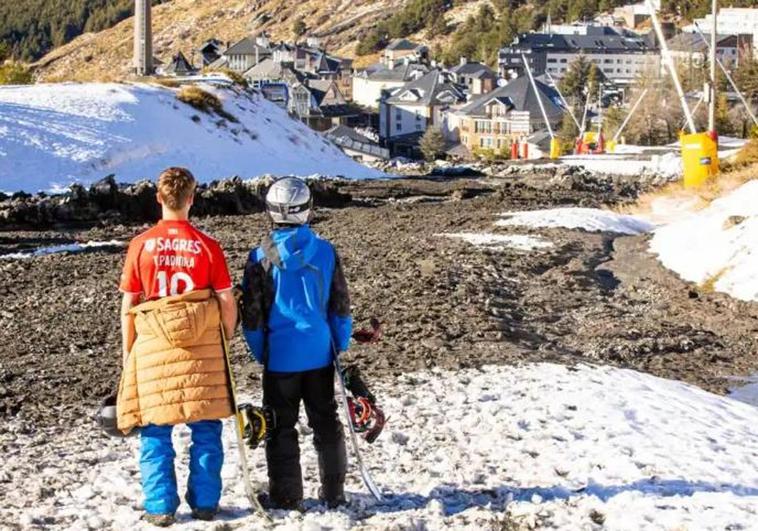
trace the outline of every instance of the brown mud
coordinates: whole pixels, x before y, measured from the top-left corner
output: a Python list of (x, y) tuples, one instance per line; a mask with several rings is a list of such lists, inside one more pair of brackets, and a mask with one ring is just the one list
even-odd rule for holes
[[(370, 379), (390, 379), (401, 373), (434, 367), (452, 368), (539, 361), (605, 363), (642, 370), (658, 376), (683, 380), (714, 392), (725, 393), (729, 377), (758, 371), (758, 306), (697, 288), (664, 269), (647, 250), (646, 236), (626, 237), (606, 233), (492, 227), (497, 215), (503, 211), (571, 205), (599, 206), (631, 201), (640, 188), (628, 182), (598, 181), (555, 175), (529, 178), (419, 179), (332, 184), (346, 200), (319, 209), (314, 229), (335, 242), (342, 256), (351, 291), (357, 326), (364, 325), (375, 315), (385, 324), (385, 337), (380, 344), (354, 347), (348, 355)], [(120, 348), (118, 279), (125, 249), (112, 247), (75, 254), (61, 254), (21, 260), (0, 260), (0, 422), (17, 419), (20, 431), (33, 430), (35, 425), (61, 425), (92, 414), (101, 398), (115, 391), (119, 372)], [(88, 228), (32, 230), (28, 228), (0, 232), (0, 255), (73, 241), (129, 239), (148, 224), (120, 223), (117, 219), (95, 221)], [(195, 223), (222, 242), (233, 276), (239, 280), (247, 254), (269, 227), (264, 214), (198, 216)], [(534, 251), (492, 250), (436, 235), (464, 231), (535, 234), (553, 242), (553, 247)], [(258, 369), (250, 360), (240, 337), (233, 340), (233, 352), (242, 386), (257, 386)]]

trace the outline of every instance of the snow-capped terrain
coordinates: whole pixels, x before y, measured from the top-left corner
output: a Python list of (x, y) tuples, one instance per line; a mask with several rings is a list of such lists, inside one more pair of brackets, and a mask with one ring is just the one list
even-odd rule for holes
[(206, 84), (201, 87), (216, 94), (223, 102), (225, 111), (234, 117), (238, 122), (200, 111), (175, 99), (177, 90), (149, 85), (105, 84), (43, 84), (20, 87), (0, 87), (0, 191), (30, 191), (63, 189), (74, 181), (89, 183), (114, 173), (118, 181), (129, 182), (144, 178), (154, 179), (165, 167), (176, 165), (190, 168), (202, 182), (236, 175), (246, 178), (267, 174), (282, 175), (337, 175), (358, 179), (379, 177), (385, 175), (354, 161), (316, 132), (288, 116), (286, 112), (257, 94), (244, 94)]
[(624, 215), (601, 209), (568, 207), (553, 209), (502, 213), (503, 219), (496, 221), (494, 225), (502, 227), (517, 226), (535, 228), (557, 228), (580, 229), (591, 231), (604, 231), (631, 235), (644, 233), (653, 229), (653, 225), (639, 217)]
[[(434, 371), (403, 375), (391, 384), (375, 387), (390, 421), (375, 445), (363, 444), (366, 459), (386, 499), (378, 504), (368, 495), (352, 467), (347, 486), (351, 501), (348, 507), (328, 513), (309, 497), (307, 514), (276, 512), (276, 525), (283, 529), (346, 529), (358, 524), (370, 529), (505, 529), (517, 526), (563, 529), (592, 529), (604, 523), (605, 529), (754, 529), (758, 518), (758, 408), (679, 383), (613, 367), (567, 367), (545, 363), (513, 367), (490, 366), (458, 372)], [(137, 455), (139, 439), (113, 440), (97, 434), (87, 420), (65, 432), (17, 433), (15, 422), (0, 437), (0, 445), (15, 441), (0, 474), (19, 487), (0, 510), (0, 520), (26, 528), (47, 523), (49, 528), (88, 529), (148, 529), (140, 520), (140, 492)], [(231, 423), (224, 431), (226, 449), (221, 519), (231, 528), (248, 529), (264, 523), (260, 517), (249, 513), (237, 466), (237, 455)], [(317, 467), (306, 423), (300, 425), (307, 493), (316, 493)], [(186, 481), (189, 433), (178, 427), (175, 437), (180, 493)], [(207, 524), (191, 521), (185, 504), (179, 510), (180, 529), (208, 529)], [(265, 480), (264, 454), (260, 449), (252, 455), (255, 480)], [(54, 494), (27, 508), (27, 493), (47, 488)], [(48, 453), (40, 454), (37, 440), (45, 440)]]
[(659, 256), (662, 263), (686, 280), (701, 284), (708, 282), (714, 289), (743, 300), (758, 301), (758, 269), (755, 262), (758, 257), (758, 181), (750, 181), (728, 194), (714, 201), (705, 208), (657, 229), (651, 243), (650, 249)]
[(491, 249), (512, 249), (524, 251), (528, 251), (547, 248), (552, 246), (552, 243), (542, 238), (526, 235), (508, 235), (488, 233), (480, 233), (466, 232), (464, 233), (445, 233), (437, 234), (436, 236), (462, 240), (472, 245), (479, 246)]
[(55, 254), (66, 253), (76, 253), (105, 248), (122, 247), (126, 247), (127, 243), (117, 240), (109, 241), (90, 241), (82, 243), (74, 243), (40, 247), (30, 251), (26, 251), (4, 254), (0, 254), (0, 260), (22, 260)]

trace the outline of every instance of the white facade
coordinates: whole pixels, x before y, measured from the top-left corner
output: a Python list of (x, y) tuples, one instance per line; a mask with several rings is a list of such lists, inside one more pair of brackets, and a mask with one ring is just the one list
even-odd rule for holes
[(621, 84), (632, 83), (638, 75), (646, 71), (660, 71), (660, 57), (657, 53), (639, 54), (583, 54), (567, 52), (547, 53), (546, 66), (546, 71), (554, 77), (559, 78), (565, 75), (571, 64), (581, 56), (587, 61), (595, 64), (609, 80)]
[(403, 87), (408, 82), (400, 80), (386, 80), (382, 81), (376, 80), (371, 80), (361, 75), (357, 75), (352, 78), (353, 101), (359, 105), (375, 109), (379, 107), (379, 101), (383, 90)]
[(387, 105), (382, 102), (380, 112), (380, 130), (382, 138), (389, 138), (406, 135), (414, 133), (423, 133), (432, 119), (430, 107), (419, 105), (409, 105), (397, 104)]
[[(735, 35), (744, 34), (749, 34), (753, 36), (753, 44), (754, 50), (758, 51), (758, 8), (720, 8), (717, 17), (717, 34)], [(709, 34), (712, 30), (712, 15), (708, 14), (704, 18), (696, 19), (695, 22), (699, 27), (701, 32)], [(696, 31), (695, 24), (683, 28), (685, 31)]]

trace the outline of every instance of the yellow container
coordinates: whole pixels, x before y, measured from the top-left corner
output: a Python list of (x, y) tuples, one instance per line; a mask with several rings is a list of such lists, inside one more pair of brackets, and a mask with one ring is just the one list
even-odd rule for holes
[(717, 175), (719, 166), (717, 143), (708, 133), (696, 133), (692, 134), (680, 134), (681, 151), (684, 171), (684, 185), (688, 188), (700, 186), (710, 179)]
[(558, 138), (552, 137), (550, 144), (550, 159), (558, 159), (561, 154), (561, 149), (560, 142)]
[(609, 153), (614, 153), (617, 143), (613, 140), (609, 140), (606, 145), (606, 151)]

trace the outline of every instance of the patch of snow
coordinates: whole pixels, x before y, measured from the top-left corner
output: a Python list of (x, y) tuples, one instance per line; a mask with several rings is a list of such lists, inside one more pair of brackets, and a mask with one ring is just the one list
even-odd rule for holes
[[(366, 461), (386, 499), (380, 504), (367, 494), (351, 461), (346, 488), (351, 502), (344, 508), (328, 512), (313, 499), (318, 485), (317, 459), (304, 421), (301, 417), (301, 443), (308, 513), (273, 512), (277, 529), (349, 529), (356, 526), (367, 529), (501, 529), (523, 524), (552, 529), (592, 529), (600, 518), (607, 529), (750, 529), (755, 525), (758, 508), (758, 408), (681, 383), (613, 367), (571, 367), (542, 363), (513, 367), (495, 366), (451, 372), (438, 370), (406, 374), (374, 388), (390, 420), (383, 435), (372, 445), (362, 444)], [(11, 420), (0, 435), (0, 443), (14, 452), (1, 471), (6, 474), (0, 509), (0, 520), (9, 525), (84, 528), (150, 529), (140, 518), (138, 439), (113, 440), (97, 434), (88, 418), (63, 431), (54, 426), (50, 434), (23, 432)], [(225, 421), (222, 510), (218, 524), (248, 529), (266, 525), (262, 518), (250, 513), (238, 472), (238, 457), (232, 423)], [(185, 490), (190, 439), (183, 426), (174, 432), (180, 494)], [(179, 508), (177, 529), (206, 529), (208, 524), (191, 520), (185, 503)], [(263, 450), (251, 453), (252, 478), (262, 481), (266, 476)], [(38, 496), (53, 483), (54, 495)], [(42, 436), (47, 446), (37, 444)]]
[(670, 152), (661, 154), (655, 154), (637, 159), (632, 159), (623, 154), (567, 155), (560, 158), (562, 165), (577, 166), (594, 173), (625, 175), (631, 175), (650, 174), (673, 178), (682, 174), (682, 165), (681, 156), (677, 153)]
[(758, 301), (758, 269), (755, 264), (758, 257), (758, 181), (750, 181), (727, 195), (714, 201), (704, 209), (658, 229), (650, 244), (650, 250), (657, 255), (663, 264), (686, 280), (697, 283), (713, 281), (713, 288), (742, 300)]
[(459, 239), (476, 246), (482, 246), (497, 249), (513, 249), (527, 251), (552, 247), (553, 243), (541, 238), (527, 235), (508, 235), (489, 233), (441, 233), (434, 236)]
[(76, 253), (94, 249), (102, 248), (125, 247), (126, 243), (115, 240), (101, 242), (97, 241), (92, 241), (80, 243), (65, 244), (38, 248), (32, 251), (27, 251), (0, 255), (0, 260), (19, 260), (35, 258), (54, 254), (67, 253)]
[(234, 176), (248, 178), (264, 174), (342, 176), (353, 179), (386, 177), (384, 173), (357, 163), (315, 131), (288, 116), (286, 112), (256, 93), (244, 93), (206, 83), (198, 85), (221, 98), (225, 111), (237, 118), (238, 124), (195, 109), (177, 100), (175, 89), (142, 84), (64, 83), (0, 88), (0, 186), (5, 190), (45, 191), (64, 188), (74, 182), (87, 184), (114, 173), (118, 181), (128, 182), (155, 177), (168, 166), (186, 166), (203, 182)]
[(557, 208), (553, 209), (515, 212), (507, 212), (500, 215), (507, 218), (495, 222), (495, 226), (515, 226), (537, 228), (558, 228), (581, 229), (593, 232), (610, 232), (631, 235), (640, 234), (651, 230), (655, 227), (649, 222), (638, 217), (620, 214), (604, 210), (592, 208)]

